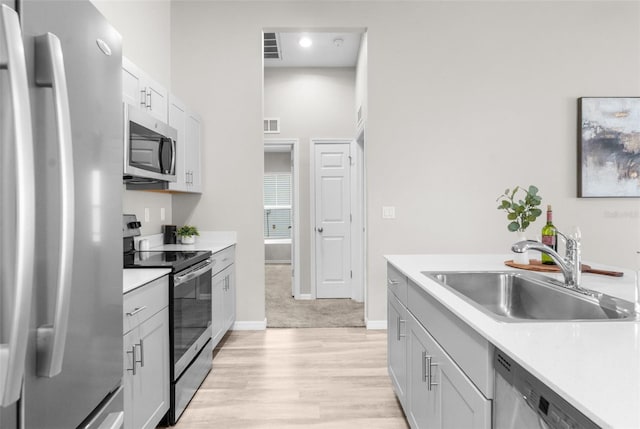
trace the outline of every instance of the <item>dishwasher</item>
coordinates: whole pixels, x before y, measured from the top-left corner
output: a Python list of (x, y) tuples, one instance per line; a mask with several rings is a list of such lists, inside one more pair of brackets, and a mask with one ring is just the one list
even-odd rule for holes
[(510, 358), (508, 355), (496, 348), (494, 355), (495, 380), (493, 426), (494, 429), (595, 429), (599, 427), (578, 410)]

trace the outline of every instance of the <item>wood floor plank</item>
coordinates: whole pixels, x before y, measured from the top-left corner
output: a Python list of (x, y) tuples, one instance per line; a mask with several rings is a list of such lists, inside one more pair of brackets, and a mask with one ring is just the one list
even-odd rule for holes
[(179, 429), (223, 428), (227, 429), (282, 429), (315, 428), (336, 429), (364, 427), (374, 429), (408, 429), (407, 422), (393, 392), (386, 368), (386, 331), (370, 331), (363, 328), (312, 328), (308, 329), (268, 329), (264, 331), (234, 331), (229, 334), (221, 349), (216, 351), (212, 370), (175, 427)]

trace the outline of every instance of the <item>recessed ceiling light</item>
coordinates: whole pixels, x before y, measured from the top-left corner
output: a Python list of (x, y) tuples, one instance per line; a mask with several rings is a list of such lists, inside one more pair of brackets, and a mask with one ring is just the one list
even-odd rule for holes
[(312, 40), (308, 37), (303, 37), (299, 39), (299, 45), (304, 48), (307, 48), (311, 46), (312, 44)]

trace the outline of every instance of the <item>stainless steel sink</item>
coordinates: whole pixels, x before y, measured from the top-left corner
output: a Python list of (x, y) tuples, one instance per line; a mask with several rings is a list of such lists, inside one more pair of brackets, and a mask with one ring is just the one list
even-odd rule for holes
[(637, 315), (633, 309), (633, 303), (607, 295), (590, 291), (581, 293), (568, 289), (552, 279), (531, 273), (524, 274), (517, 272), (504, 271), (490, 272), (456, 272), (423, 272), (423, 274), (448, 288), (474, 306), (496, 319), (507, 322), (599, 320), (637, 320)]

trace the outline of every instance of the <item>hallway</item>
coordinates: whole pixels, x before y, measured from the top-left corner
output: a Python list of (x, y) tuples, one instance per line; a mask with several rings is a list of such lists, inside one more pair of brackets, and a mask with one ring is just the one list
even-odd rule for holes
[(298, 300), (293, 299), (291, 295), (291, 266), (287, 264), (265, 264), (265, 299), (267, 323), (268, 328), (320, 328), (343, 327), (364, 327), (364, 303), (359, 303), (350, 299), (332, 299)]

